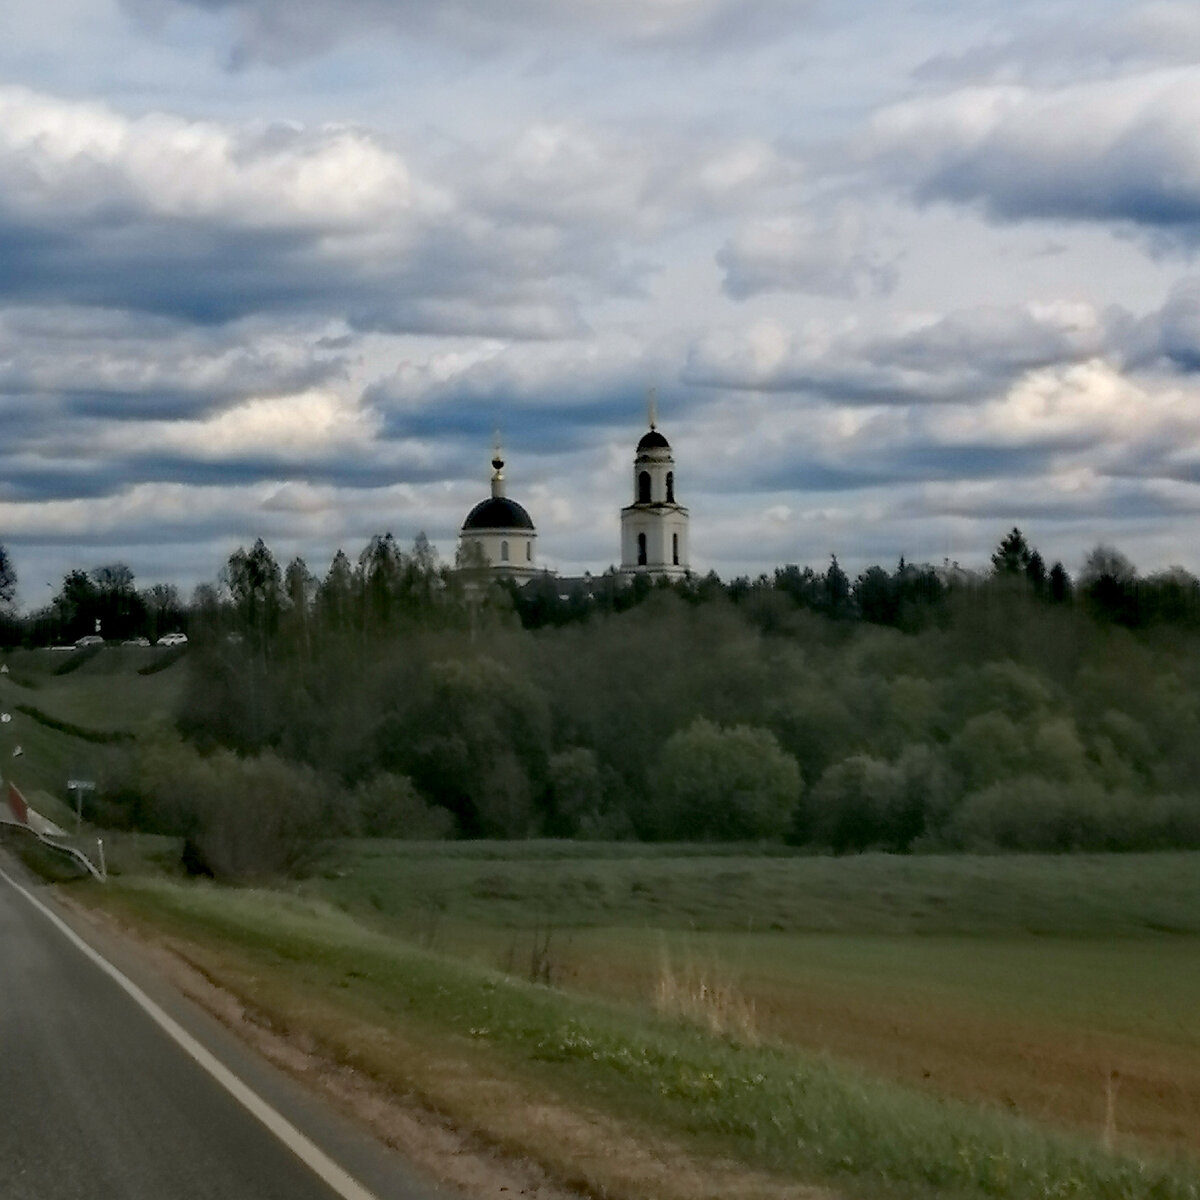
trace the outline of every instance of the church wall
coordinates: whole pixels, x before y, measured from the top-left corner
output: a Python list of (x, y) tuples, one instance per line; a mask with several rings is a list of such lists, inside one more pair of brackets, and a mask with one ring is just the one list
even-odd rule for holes
[[(473, 530), (462, 535), (463, 543), (472, 542), (482, 547), (489, 566), (498, 569), (508, 569), (517, 574), (527, 571), (540, 571), (536, 562), (535, 534), (523, 531), (489, 530)], [(502, 545), (506, 541), (509, 548), (509, 556), (506, 562), (502, 556)]]
[[(677, 507), (667, 508), (644, 508), (633, 506), (622, 511), (622, 571), (638, 572), (638, 534), (646, 534), (647, 561), (644, 569), (656, 574), (684, 575), (688, 565), (688, 519), (686, 509)], [(679, 535), (679, 564), (673, 563), (672, 535)]]

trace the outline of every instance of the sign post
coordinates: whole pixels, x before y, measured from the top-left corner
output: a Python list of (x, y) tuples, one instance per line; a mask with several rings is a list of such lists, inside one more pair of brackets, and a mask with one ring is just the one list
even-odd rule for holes
[(67, 790), (74, 793), (77, 819), (77, 834), (81, 831), (82, 821), (82, 796), (85, 791), (95, 791), (96, 785), (94, 781), (82, 779), (70, 779), (67, 783)]

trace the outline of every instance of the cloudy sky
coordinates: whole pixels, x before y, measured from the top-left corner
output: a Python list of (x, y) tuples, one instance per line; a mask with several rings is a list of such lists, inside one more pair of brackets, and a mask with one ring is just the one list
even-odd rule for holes
[(510, 492), (532, 511), (543, 562), (566, 572), (604, 569), (619, 555), (618, 510), (632, 495), (631, 459), (651, 385), (676, 456), (679, 498), (691, 508), (693, 566), (730, 576), (790, 563), (956, 560), (978, 566), (1012, 524), (1073, 571), (1098, 540), (1118, 545), (1144, 572), (1200, 558), (1200, 5), (1126, 0), (894, 0), (5, 0), (0, 41), (0, 536), (20, 573), (22, 606), (43, 604), (66, 570), (124, 560), (142, 583), (211, 581), (231, 550), (262, 535), (282, 561), (301, 553), (316, 571), (385, 530), (407, 543), (422, 529), (449, 558), (464, 514), (486, 491), (493, 430), (504, 438)]

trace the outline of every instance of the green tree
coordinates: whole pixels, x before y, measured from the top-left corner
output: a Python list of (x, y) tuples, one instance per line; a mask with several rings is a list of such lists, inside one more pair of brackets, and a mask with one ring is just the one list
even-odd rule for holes
[(1001, 711), (989, 711), (970, 718), (949, 744), (950, 758), (969, 788), (980, 788), (1021, 772), (1028, 766), (1029, 754), (1026, 738), (1022, 729)]
[(355, 831), (368, 836), (423, 840), (445, 838), (453, 832), (454, 820), (446, 809), (428, 805), (407, 776), (381, 773), (359, 784), (352, 797), (352, 804), (359, 828)]
[(306, 658), (311, 651), (311, 612), (317, 589), (317, 581), (301, 557), (295, 557), (284, 571), (283, 588), (287, 606), (282, 622), (287, 639)]
[(410, 613), (419, 615), (432, 613), (443, 586), (443, 580), (436, 549), (422, 530), (415, 537), (412, 548), (406, 557), (402, 585), (402, 597), (404, 606)]
[(15, 602), (17, 583), (17, 575), (15, 567), (4, 544), (0, 544), (0, 609), (11, 609)]
[(225, 582), (230, 594), (239, 631), (260, 651), (266, 650), (277, 629), (281, 612), (282, 581), (278, 562), (260, 537), (248, 552), (240, 548), (230, 556), (225, 573)]
[(60, 628), (59, 636), (69, 640), (95, 633), (95, 623), (99, 616), (99, 593), (93, 580), (87, 572), (77, 569), (69, 572), (64, 578), (62, 588), (52, 603)]
[(549, 760), (547, 773), (552, 807), (551, 818), (557, 832), (569, 835), (600, 827), (605, 797), (604, 779), (594, 751), (590, 748), (574, 746), (552, 755)]
[(544, 782), (550, 737), (550, 718), (545, 696), (532, 680), (490, 657), (435, 661), (424, 674), (422, 690), (380, 721), (375, 736), (382, 768), (409, 774), (425, 796), (452, 811), (463, 833), (469, 836), (526, 836), (536, 829), (539, 817), (533, 802)]
[(801, 783), (797, 763), (780, 748), (773, 734), (765, 729), (740, 726), (725, 728), (699, 717), (688, 728), (671, 735), (664, 748), (654, 796), (650, 802), (657, 816), (660, 836), (707, 840), (738, 840), (782, 837), (790, 825), (800, 795)]
[(1025, 575), (1036, 596), (1042, 596), (1046, 590), (1047, 580), (1047, 572), (1044, 560), (1039, 552), (1035, 549), (1030, 552), (1024, 571)]
[(146, 624), (146, 612), (144, 604), (134, 585), (135, 579), (133, 571), (124, 563), (113, 563), (93, 569), (90, 574), (96, 589), (95, 605), (97, 618), (101, 620), (103, 634), (109, 638), (124, 638), (143, 631)]
[(837, 617), (848, 615), (850, 608), (851, 588), (849, 579), (838, 563), (834, 554), (824, 577), (824, 600), (825, 610), (829, 615)]
[(798, 832), (803, 840), (830, 847), (835, 853), (864, 850), (872, 846), (890, 846), (894, 839), (893, 829), (905, 799), (905, 776), (902, 770), (890, 763), (870, 755), (861, 754), (852, 756), (828, 768), (811, 791), (805, 806), (805, 822)]
[(862, 619), (876, 624), (895, 625), (898, 613), (897, 599), (891, 578), (884, 569), (876, 565), (871, 567), (859, 576), (855, 582), (853, 592), (855, 603)]
[(377, 635), (390, 629), (395, 616), (407, 568), (406, 560), (391, 533), (374, 536), (361, 553), (359, 559), (359, 575), (361, 580), (364, 611), (364, 629)]
[(1015, 527), (1006, 535), (992, 555), (993, 574), (1000, 576), (1015, 576), (1024, 575), (1028, 570), (1032, 552), (1019, 528)]
[(175, 586), (159, 583), (144, 589), (140, 592), (140, 600), (146, 615), (147, 626), (146, 631), (154, 641), (163, 634), (181, 629), (185, 621), (184, 605)]
[(1050, 569), (1048, 580), (1048, 586), (1049, 598), (1052, 603), (1060, 604), (1069, 602), (1072, 596), (1073, 588), (1071, 579), (1060, 561), (1056, 561)]
[(339, 548), (331, 562), (329, 570), (317, 590), (316, 604), (321, 623), (327, 631), (341, 633), (348, 632), (355, 626), (359, 613), (358, 594), (359, 590), (354, 570), (347, 555)]
[(1131, 562), (1121, 552), (1106, 544), (1098, 544), (1089, 554), (1079, 575), (1079, 586), (1097, 615), (1126, 625), (1137, 625), (1139, 621), (1136, 570)]

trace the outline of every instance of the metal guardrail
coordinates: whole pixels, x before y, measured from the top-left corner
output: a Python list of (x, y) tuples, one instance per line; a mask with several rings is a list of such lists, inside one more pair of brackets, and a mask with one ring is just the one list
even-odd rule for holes
[(96, 858), (94, 862), (76, 843), (81, 840), (72, 836), (31, 807), (16, 785), (9, 781), (5, 788), (6, 803), (0, 804), (0, 824), (25, 830), (46, 846), (70, 856), (100, 882), (107, 881), (107, 872), (102, 838), (96, 838)]

